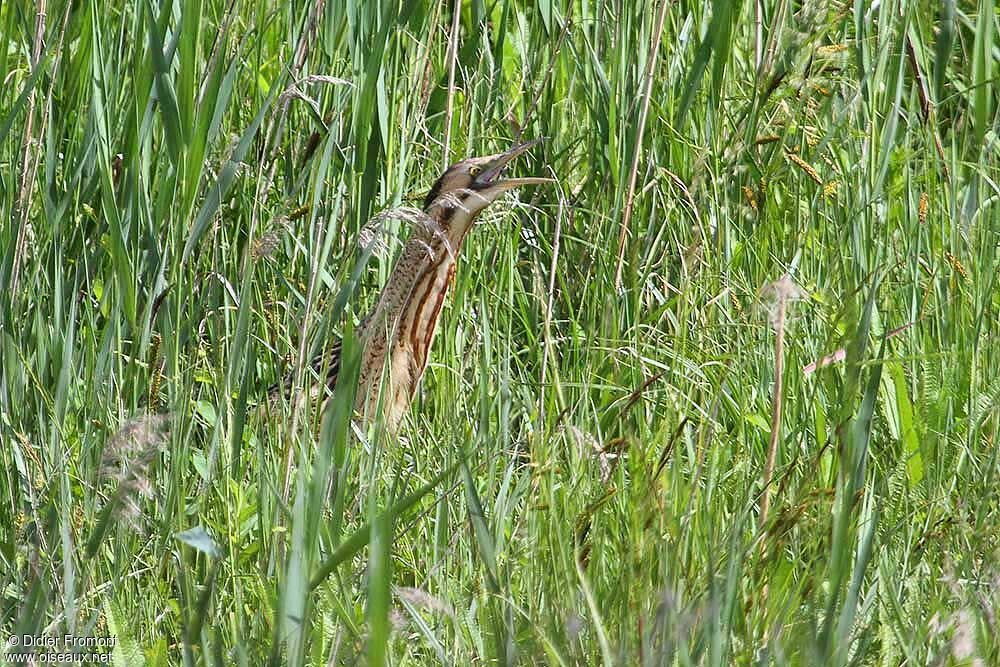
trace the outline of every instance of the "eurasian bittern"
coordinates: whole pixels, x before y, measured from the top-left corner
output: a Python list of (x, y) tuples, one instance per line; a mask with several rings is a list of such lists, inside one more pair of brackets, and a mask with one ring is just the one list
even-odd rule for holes
[[(503, 153), (466, 159), (450, 166), (435, 183), (424, 200), (425, 224), (415, 226), (373, 309), (357, 327), (358, 341), (364, 345), (355, 408), (366, 422), (373, 417), (381, 394), (385, 423), (394, 431), (406, 413), (426, 366), (446, 293), (454, 278), (457, 257), (462, 245), (478, 214), (505, 192), (520, 186), (552, 182), (546, 178), (504, 178), (504, 173), (510, 162), (536, 144), (537, 140), (521, 144)], [(332, 392), (340, 367), (341, 345), (337, 340), (324, 355), (313, 360), (312, 367), (319, 374), (326, 368), (325, 384)], [(270, 393), (275, 398), (282, 390), (277, 384)]]

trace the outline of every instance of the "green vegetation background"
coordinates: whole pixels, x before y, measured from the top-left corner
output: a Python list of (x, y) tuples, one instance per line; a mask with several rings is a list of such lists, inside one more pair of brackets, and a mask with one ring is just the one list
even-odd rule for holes
[[(115, 664), (762, 664), (795, 665), (1000, 664), (998, 413), (1000, 409), (998, 90), (1000, 41), (994, 0), (921, 2), (515, 0), (436, 2), (193, 0), (11, 0), (0, 4), (0, 624), (3, 634), (116, 635)], [(414, 206), (448, 161), (546, 136), (518, 170), (559, 179), (496, 204), (469, 238), (418, 401), (399, 436), (351, 430), (349, 403), (339, 390), (326, 417), (285, 407), (263, 419), (254, 407), (267, 385), (298, 367), (365, 312), (409, 229), (400, 206)]]

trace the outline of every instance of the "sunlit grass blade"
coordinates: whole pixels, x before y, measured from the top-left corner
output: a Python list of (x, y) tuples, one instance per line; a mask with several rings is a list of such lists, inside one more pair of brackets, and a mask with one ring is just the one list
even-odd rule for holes
[(257, 136), (260, 127), (276, 96), (276, 92), (272, 91), (266, 102), (261, 106), (250, 125), (246, 129), (222, 168), (216, 181), (209, 189), (204, 202), (196, 216), (184, 246), (181, 261), (186, 263), (210, 224), (241, 170), (243, 161)]
[[(364, 524), (349, 537), (338, 545), (335, 551), (322, 561), (313, 574), (309, 584), (310, 589), (315, 588), (320, 585), (342, 564), (354, 556), (367, 546), (371, 539), (372, 530), (370, 525)], [(452, 475), (458, 465), (456, 464), (436, 476), (432, 480), (415, 491), (403, 497), (382, 513), (387, 516), (402, 516), (429, 494), (445, 480)]]
[(159, 15), (155, 10), (151, 0), (146, 0), (145, 7), (148, 20), (147, 27), (150, 53), (155, 74), (155, 82), (159, 106), (164, 127), (168, 156), (177, 167), (184, 142), (176, 95), (170, 73), (171, 66), (167, 59), (164, 35), (167, 22), (170, 16), (170, 7), (167, 3), (162, 6)]
[(47, 48), (42, 57), (33, 69), (30, 75), (25, 82), (17, 98), (14, 102), (7, 110), (3, 117), (3, 121), (0, 125), (0, 144), (4, 143), (14, 124), (18, 117), (24, 109), (30, 96), (35, 89), (39, 78), (48, 64), (48, 50)]
[(371, 524), (371, 533), (367, 575), (367, 594), (366, 615), (368, 635), (366, 645), (367, 665), (382, 666), (387, 664), (390, 628), (391, 582), (392, 573), (391, 564), (391, 546), (394, 515), (384, 512), (376, 515)]

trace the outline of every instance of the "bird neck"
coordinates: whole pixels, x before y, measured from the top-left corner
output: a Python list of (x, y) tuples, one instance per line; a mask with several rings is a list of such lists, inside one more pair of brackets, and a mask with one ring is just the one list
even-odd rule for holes
[(424, 209), (426, 224), (420, 229), (415, 231), (413, 238), (421, 238), (428, 243), (437, 238), (445, 243), (445, 250), (449, 250), (453, 255), (457, 256), (466, 237), (482, 208), (478, 207), (472, 207), (470, 198), (460, 200), (447, 198), (435, 202)]
[(375, 342), (391, 347), (390, 342), (395, 341), (411, 350), (418, 369), (422, 373), (447, 291), (453, 281), (457, 256), (477, 213), (462, 208), (433, 205), (425, 211), (430, 219), (424, 227), (414, 229), (393, 269), (374, 310), (369, 317), (368, 331)]

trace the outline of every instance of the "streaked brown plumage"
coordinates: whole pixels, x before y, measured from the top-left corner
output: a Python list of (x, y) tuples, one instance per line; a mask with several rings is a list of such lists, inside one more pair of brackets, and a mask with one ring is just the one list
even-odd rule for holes
[[(511, 161), (538, 142), (534, 141), (519, 145), (503, 153), (466, 159), (449, 167), (433, 186), (423, 204), (427, 223), (415, 227), (373, 309), (358, 327), (357, 335), (364, 347), (355, 408), (364, 421), (374, 419), (380, 396), (386, 424), (395, 430), (406, 413), (426, 366), (446, 294), (454, 278), (457, 257), (464, 241), (478, 214), (504, 192), (520, 186), (550, 182), (544, 178), (503, 178), (503, 172)], [(312, 362), (316, 374), (326, 369), (325, 385), (333, 390), (340, 367), (340, 345), (338, 340), (327, 353)], [(290, 381), (271, 388), (271, 398), (277, 398), (292, 385)]]

